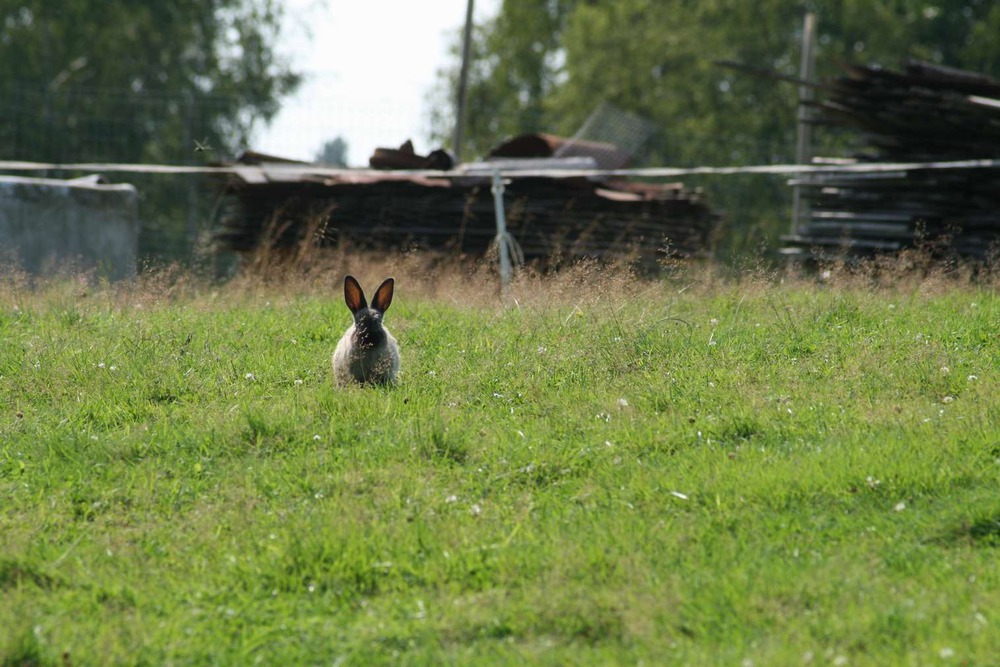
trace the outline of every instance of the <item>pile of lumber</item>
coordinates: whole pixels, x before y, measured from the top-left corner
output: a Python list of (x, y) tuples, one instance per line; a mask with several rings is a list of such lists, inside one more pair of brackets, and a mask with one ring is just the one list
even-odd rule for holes
[[(244, 155), (225, 184), (226, 206), (214, 240), (221, 249), (252, 254), (266, 244), (269, 250), (288, 250), (291, 258), (303, 242), (363, 249), (430, 249), (473, 258), (487, 254), (496, 235), (495, 201), (491, 190), (493, 165), (502, 164), (506, 178), (504, 197), (507, 229), (528, 261), (544, 267), (555, 257), (564, 262), (587, 257), (604, 261), (629, 260), (652, 269), (668, 249), (672, 256), (695, 257), (707, 255), (719, 220), (700, 193), (678, 184), (645, 184), (610, 178), (538, 176), (538, 165), (553, 167), (553, 159), (507, 159), (458, 166), (447, 172), (332, 170), (305, 163), (297, 164), (257, 154)], [(566, 158), (568, 166), (581, 167), (581, 157)], [(517, 168), (529, 169), (532, 175), (517, 176)]]
[[(948, 254), (983, 260), (1000, 246), (1000, 167), (967, 169), (915, 169), (863, 174), (817, 174), (795, 180), (810, 211), (794, 233), (783, 238), (783, 253), (793, 256), (846, 253), (855, 256), (894, 251), (923, 244)], [(849, 66), (845, 76), (819, 85), (820, 93), (814, 116), (816, 123), (845, 128), (860, 134), (863, 145), (853, 162), (931, 163), (1000, 158), (1000, 81), (978, 74), (910, 60), (901, 72), (866, 66)]]

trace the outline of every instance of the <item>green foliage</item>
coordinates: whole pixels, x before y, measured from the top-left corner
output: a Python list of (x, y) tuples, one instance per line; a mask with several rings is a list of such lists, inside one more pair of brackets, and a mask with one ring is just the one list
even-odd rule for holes
[[(274, 117), (282, 97), (296, 89), (300, 78), (273, 49), (283, 17), (280, 3), (273, 0), (186, 0), (179, 2), (137, 2), (130, 0), (2, 0), (4, 20), (0, 27), (0, 135), (7, 159), (49, 162), (101, 162), (199, 164), (231, 154), (244, 147), (253, 127)], [(214, 205), (190, 176), (178, 178), (130, 176), (140, 193), (140, 215), (144, 223), (139, 248), (143, 255), (154, 251), (162, 258), (188, 258), (196, 229)]]
[[(51, 161), (189, 162), (197, 141), (231, 153), (243, 144), (254, 124), (275, 115), (281, 97), (295, 88), (300, 80), (272, 50), (281, 22), (281, 8), (272, 0), (226, 0), (138, 3), (121, 0), (98, 2), (75, 0), (55, 3), (38, 0), (8, 0), (8, 17), (0, 30), (0, 82), (13, 122), (3, 125), (0, 136), (11, 158)], [(95, 146), (94, 137), (103, 135), (104, 142)]]
[[(800, 283), (719, 285), (685, 274), (664, 282), (515, 286), (516, 308), (467, 307), (457, 292), (437, 301), (401, 292), (386, 322), (401, 342), (404, 376), (396, 389), (334, 389), (329, 356), (350, 315), (324, 288), (100, 289), (81, 296), (77, 285), (0, 291), (0, 664), (127, 664), (625, 664), (937, 664), (990, 664), (1000, 652), (997, 632), (1000, 421), (1000, 301), (995, 290), (938, 283), (875, 291)], [(485, 285), (463, 285), (469, 296), (487, 292)]]
[[(591, 2), (552, 2), (548, 0), (506, 0), (498, 17), (478, 34), (476, 67), (472, 70), (467, 155), (480, 154), (508, 136), (537, 130), (572, 135), (602, 101), (652, 120), (659, 129), (641, 159), (650, 164), (676, 166), (764, 164), (794, 161), (796, 87), (715, 65), (717, 60), (731, 60), (797, 77), (804, 9), (817, 12), (817, 76), (837, 76), (841, 62), (874, 62), (893, 68), (911, 56), (1000, 77), (1000, 10), (995, 3), (964, 0), (928, 3), (923, 0), (864, 1), (858, 0), (765, 0), (750, 3), (731, 0), (614, 0)], [(704, 182), (713, 203), (726, 212), (738, 244), (752, 247), (763, 231), (772, 236), (787, 221), (788, 188), (779, 178), (727, 177)], [(817, 155), (844, 154), (847, 139), (834, 133), (819, 131), (815, 138)], [(450, 133), (450, 118), (436, 118), (438, 137)]]

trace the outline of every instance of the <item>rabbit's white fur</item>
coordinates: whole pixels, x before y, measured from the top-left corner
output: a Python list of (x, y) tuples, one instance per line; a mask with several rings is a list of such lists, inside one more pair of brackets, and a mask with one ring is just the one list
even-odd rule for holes
[(338, 384), (345, 385), (355, 382), (361, 384), (394, 384), (399, 370), (400, 361), (397, 341), (382, 323), (383, 315), (391, 303), (394, 285), (393, 278), (386, 279), (378, 288), (369, 307), (359, 283), (353, 276), (345, 276), (345, 301), (355, 320), (340, 340), (333, 354), (332, 362), (335, 379)]

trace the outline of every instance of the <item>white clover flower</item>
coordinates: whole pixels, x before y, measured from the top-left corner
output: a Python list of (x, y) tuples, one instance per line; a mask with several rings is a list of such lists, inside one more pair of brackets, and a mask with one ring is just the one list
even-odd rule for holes
[(952, 402), (955, 400), (954, 397), (950, 396), (944, 396), (942, 399), (942, 403), (943, 403), (947, 404)]
[(451, 494), (446, 497), (445, 500), (446, 503), (449, 504), (457, 502), (458, 498), (457, 495)]
[(972, 382), (978, 380), (978, 376), (973, 374), (970, 374), (967, 378), (968, 381)]
[(255, 375), (251, 372), (249, 372), (245, 374), (245, 379), (252, 381), (256, 381)]
[(619, 408), (623, 408), (628, 407), (628, 402), (624, 397), (622, 397), (617, 400)]
[(302, 379), (298, 379), (294, 380), (294, 386), (299, 386), (303, 384), (303, 380)]
[(906, 505), (905, 502), (901, 501), (894, 506), (893, 510), (897, 512), (900, 512), (906, 509)]

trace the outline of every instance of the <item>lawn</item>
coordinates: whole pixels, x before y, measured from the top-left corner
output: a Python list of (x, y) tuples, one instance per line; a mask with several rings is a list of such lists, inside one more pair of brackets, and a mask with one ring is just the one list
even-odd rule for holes
[[(369, 665), (373, 664), (996, 665), (1000, 652), (1000, 301), (995, 284), (936, 277), (877, 287), (855, 279), (716, 278), (691, 270), (655, 282), (585, 267), (554, 278), (522, 279), (504, 305), (481, 275), (436, 278), (403, 269), (385, 322), (400, 342), (403, 372), (397, 388), (334, 388), (329, 357), (350, 320), (337, 277), (214, 285), (172, 275), (109, 287), (70, 279), (32, 288), (8, 278), (0, 290), (0, 665)], [(388, 274), (379, 268), (359, 272), (367, 290)]]

